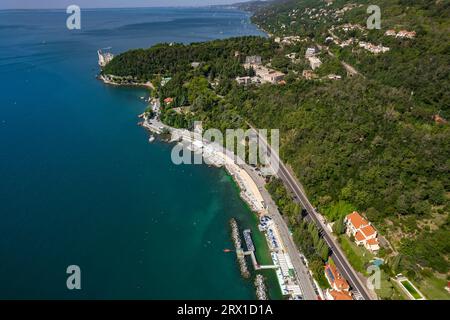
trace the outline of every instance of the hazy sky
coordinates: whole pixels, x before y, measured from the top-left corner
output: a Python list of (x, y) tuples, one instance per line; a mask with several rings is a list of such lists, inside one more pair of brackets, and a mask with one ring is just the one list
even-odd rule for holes
[(139, 7), (162, 6), (201, 6), (215, 4), (229, 4), (239, 2), (249, 1), (247, 0), (0, 0), (0, 9), (18, 9), (41, 8), (66, 8), (68, 5), (75, 4), (83, 8), (125, 7)]

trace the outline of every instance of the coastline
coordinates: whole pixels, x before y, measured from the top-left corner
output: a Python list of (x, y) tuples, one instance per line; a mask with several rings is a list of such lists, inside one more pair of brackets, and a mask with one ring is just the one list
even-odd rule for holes
[(98, 74), (97, 79), (108, 85), (116, 86), (131, 87), (142, 87), (147, 88), (153, 90), (155, 89), (153, 85), (149, 80), (145, 83), (137, 82), (133, 81), (129, 81), (125, 83), (120, 83), (115, 81), (114, 78), (119, 78), (123, 79), (120, 77), (112, 75), (108, 75)]
[(219, 168), (224, 168), (233, 179), (239, 188), (241, 197), (244, 201), (257, 216), (263, 215), (267, 213), (265, 207), (264, 198), (261, 193), (261, 189), (265, 187), (261, 182), (255, 181), (252, 177), (254, 174), (252, 169), (244, 161), (216, 143), (210, 143), (205, 141), (193, 132), (183, 129), (178, 129), (167, 126), (160, 122), (155, 120), (151, 120), (144, 116), (141, 125), (152, 133), (160, 134), (165, 129), (171, 131), (171, 138), (168, 142), (185, 143), (189, 145), (186, 147), (195, 153), (201, 153), (204, 160), (205, 164)]
[[(257, 168), (251, 166), (232, 152), (214, 142), (206, 141), (198, 133), (183, 129), (179, 129), (168, 126), (157, 120), (149, 119), (147, 113), (138, 116), (144, 121), (138, 123), (152, 133), (160, 134), (168, 132), (171, 136), (166, 142), (171, 143), (183, 144), (189, 150), (195, 154), (200, 154), (204, 164), (218, 168), (223, 168), (229, 177), (231, 177), (239, 191), (240, 197), (248, 207), (256, 221), (253, 227), (258, 226), (261, 239), (260, 243), (265, 249), (262, 255), (268, 254), (268, 267), (276, 266), (276, 270), (261, 270), (256, 266), (254, 271), (257, 276), (261, 272), (273, 278), (269, 287), (278, 292), (273, 296), (282, 299), (288, 297), (292, 299), (314, 299), (311, 295), (304, 291), (304, 281), (311, 281), (312, 274), (307, 268), (294, 266), (290, 262), (289, 273), (282, 272), (278, 257), (283, 260), (299, 260), (299, 252), (297, 247), (293, 251), (292, 237), (278, 209), (266, 188), (266, 179)], [(154, 86), (150, 82), (142, 83), (131, 77), (121, 77), (113, 75), (106, 75), (100, 74), (98, 79), (109, 85), (118, 86), (125, 86), (144, 87), (154, 90)], [(280, 230), (278, 241), (281, 247), (272, 247), (269, 235), (260, 228), (261, 217), (273, 216), (273, 230)], [(148, 99), (153, 110), (159, 112), (159, 100)], [(274, 36), (257, 26), (267, 39)]]
[[(306, 295), (304, 285), (309, 281), (313, 283), (311, 271), (300, 262), (300, 253), (297, 248), (293, 249), (292, 244), (292, 236), (270, 194), (265, 188), (266, 181), (257, 171), (233, 153), (214, 142), (204, 141), (202, 137), (197, 133), (184, 129), (178, 129), (170, 127), (157, 120), (151, 119), (145, 113), (139, 116), (143, 121), (138, 124), (153, 133), (160, 134), (164, 131), (169, 131), (172, 137), (165, 142), (172, 143), (187, 144), (186, 148), (195, 153), (201, 153), (202, 157), (208, 165), (224, 169), (233, 180), (240, 191), (240, 197), (248, 206), (254, 217), (258, 220), (257, 224), (268, 250), (272, 264), (278, 266), (275, 272), (276, 281), (282, 297), (289, 297), (289, 299), (315, 299), (311, 296)], [(277, 234), (276, 241), (279, 245), (272, 247), (270, 236), (260, 228), (259, 222), (265, 217), (273, 218), (272, 230)], [(280, 271), (279, 259), (280, 255), (283, 260), (295, 261), (295, 267), (290, 261), (289, 273)], [(320, 293), (320, 287), (315, 289)], [(157, 103), (152, 108), (157, 108)]]

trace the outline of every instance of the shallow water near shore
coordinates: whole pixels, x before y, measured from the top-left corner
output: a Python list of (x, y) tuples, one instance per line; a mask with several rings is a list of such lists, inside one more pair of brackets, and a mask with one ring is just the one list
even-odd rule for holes
[[(65, 26), (66, 15), (64, 11), (0, 11), (0, 147), (0, 262), (0, 298), (120, 299), (255, 299), (253, 282), (241, 279), (234, 253), (224, 253), (223, 249), (232, 247), (228, 223), (230, 217), (236, 217), (242, 228), (255, 227), (255, 218), (240, 198), (234, 183), (224, 170), (192, 165), (178, 166), (172, 164), (170, 158), (171, 145), (159, 142), (148, 144), (148, 133), (137, 125), (137, 115), (147, 107), (140, 97), (149, 95), (145, 89), (109, 87), (94, 78), (98, 72), (96, 49), (108, 47), (115, 53), (160, 42), (191, 42), (249, 34), (263, 35), (249, 21), (247, 14), (238, 11), (218, 9), (167, 9), (82, 10), (82, 31), (68, 31)], [(66, 287), (66, 267), (77, 264), (81, 269), (81, 290), (70, 291)]]

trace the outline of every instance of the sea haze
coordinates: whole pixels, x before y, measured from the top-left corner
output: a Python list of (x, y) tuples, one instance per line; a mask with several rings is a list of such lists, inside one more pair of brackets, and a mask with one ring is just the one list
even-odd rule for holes
[[(254, 226), (251, 212), (239, 198), (238, 190), (224, 171), (203, 166), (174, 166), (170, 159), (171, 146), (160, 142), (148, 144), (148, 133), (136, 125), (137, 115), (147, 107), (140, 97), (148, 95), (145, 90), (108, 87), (94, 78), (98, 72), (96, 49), (110, 47), (115, 54), (131, 48), (146, 47), (159, 42), (193, 42), (248, 34), (263, 35), (249, 21), (248, 15), (238, 11), (219, 9), (115, 9), (82, 11), (82, 30), (66, 30), (66, 13), (62, 11), (0, 11), (0, 218), (0, 298), (59, 298), (66, 299), (89, 298), (140, 298), (144, 299), (171, 298), (219, 298), (254, 299), (254, 286), (240, 277), (234, 254), (224, 253), (222, 249), (232, 247), (229, 235), (228, 220), (236, 216), (243, 226)], [(81, 290), (69, 291), (66, 287), (66, 267), (77, 264), (81, 269)]]

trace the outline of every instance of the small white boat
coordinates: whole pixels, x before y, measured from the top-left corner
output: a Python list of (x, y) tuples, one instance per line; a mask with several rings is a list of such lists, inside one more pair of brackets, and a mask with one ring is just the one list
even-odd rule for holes
[(151, 135), (148, 141), (150, 142), (148, 143), (152, 143), (155, 139), (156, 138), (152, 135)]

